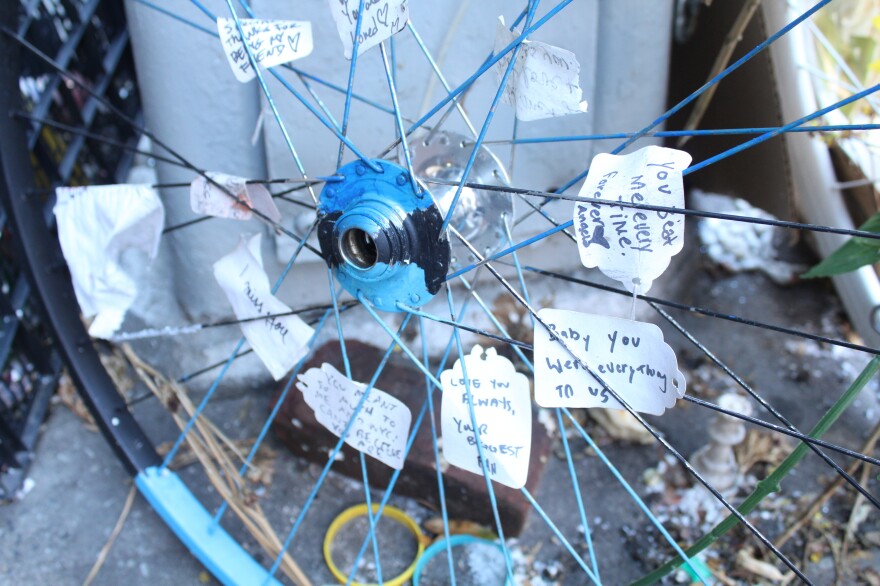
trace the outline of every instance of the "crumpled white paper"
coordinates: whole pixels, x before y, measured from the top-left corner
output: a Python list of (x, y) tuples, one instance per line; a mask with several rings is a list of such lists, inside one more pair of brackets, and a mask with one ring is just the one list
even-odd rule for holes
[[(541, 42), (527, 40), (522, 42), (517, 58), (502, 97), (504, 102), (515, 109), (516, 118), (522, 122), (587, 112), (587, 102), (582, 100), (582, 90), (579, 85), (579, 64), (574, 53), (565, 49)], [(516, 40), (519, 35), (508, 30), (503, 18), (499, 16), (494, 47), (495, 54)], [(500, 82), (513, 56), (513, 49), (494, 65), (496, 79)]]
[(89, 335), (100, 338), (110, 338), (122, 323), (126, 312), (137, 296), (137, 285), (120, 264), (121, 256), (127, 250), (140, 249), (152, 259), (156, 256), (164, 223), (164, 208), (156, 190), (147, 185), (124, 185), (56, 188), (57, 202), (54, 209), (61, 248), (69, 268), (75, 293), (82, 312), (86, 317), (95, 316), (89, 328)]
[(308, 351), (307, 345), (315, 331), (295, 315), (282, 315), (291, 312), (290, 308), (272, 294), (268, 278), (263, 268), (260, 246), (261, 237), (259, 233), (249, 238), (243, 234), (235, 249), (214, 264), (214, 275), (227, 297), (237, 318), (241, 320), (250, 320), (240, 324), (241, 330), (252, 348), (276, 380), (281, 379)]
[(191, 209), (196, 213), (237, 220), (249, 220), (254, 217), (254, 210), (266, 217), (256, 216), (261, 220), (271, 225), (276, 224), (281, 220), (281, 214), (274, 202), (272, 195), (263, 184), (247, 183), (247, 179), (222, 173), (208, 172), (204, 174), (223, 188), (222, 189), (201, 175), (197, 176), (191, 183), (190, 192)]

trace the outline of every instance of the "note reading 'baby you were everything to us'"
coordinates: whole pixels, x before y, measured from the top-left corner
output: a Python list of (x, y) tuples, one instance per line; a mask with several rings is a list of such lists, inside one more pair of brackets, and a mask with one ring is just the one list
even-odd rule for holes
[[(528, 477), (532, 424), (530, 391), (527, 376), (517, 372), (509, 359), (498, 355), (493, 347), (485, 350), (476, 344), (469, 355), (464, 356), (465, 365), (458, 359), (452, 369), (444, 371), (440, 377), (443, 389), (441, 412), (441, 419), (443, 455), (450, 464), (482, 476), (484, 467), (491, 479), (513, 488), (522, 488)], [(482, 452), (483, 461), (478, 450), (478, 441)]]
[(625, 319), (550, 308), (538, 311), (539, 319), (549, 326), (550, 332), (538, 322), (534, 328), (535, 401), (543, 407), (566, 407), (623, 409), (609, 388), (636, 411), (659, 416), (685, 394), (686, 384), (683, 374), (679, 371), (674, 351), (665, 342), (661, 331), (656, 325)]
[[(339, 438), (351, 423), (345, 442), (355, 449), (379, 460), (391, 467), (400, 470), (404, 465), (406, 444), (411, 424), (411, 412), (406, 405), (386, 392), (373, 388), (366, 392), (366, 385), (349, 380), (328, 363), (323, 363), (320, 368), (312, 368), (298, 377), (297, 387), (303, 394), (303, 398), (312, 409), (318, 422)], [(358, 405), (362, 405), (354, 420), (352, 420)]]
[(665, 271), (674, 255), (683, 249), (684, 215), (671, 211), (648, 210), (609, 203), (637, 204), (683, 209), (685, 205), (682, 172), (691, 162), (691, 157), (687, 152), (656, 146), (649, 146), (626, 155), (600, 154), (593, 158), (588, 175), (578, 195), (581, 201), (574, 202), (573, 220), (581, 262), (588, 268), (598, 267), (603, 273), (620, 282), (631, 292), (643, 294), (649, 290), (653, 281)]

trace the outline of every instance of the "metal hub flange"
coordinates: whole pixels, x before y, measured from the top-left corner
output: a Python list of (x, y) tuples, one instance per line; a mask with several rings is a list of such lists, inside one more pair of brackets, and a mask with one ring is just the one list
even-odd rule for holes
[(327, 183), (320, 194), (318, 235), (322, 254), (342, 286), (354, 297), (361, 293), (377, 308), (387, 311), (400, 311), (398, 303), (418, 307), (429, 301), (441, 288), (449, 267), (450, 249), (447, 235), (440, 232), (444, 219), (426, 188), (421, 183), (417, 194), (407, 171), (398, 165), (382, 160), (373, 160), (377, 171), (360, 161), (349, 163), (336, 172), (343, 179)]
[[(458, 186), (453, 185), (461, 180), (473, 149), (473, 141), (457, 133), (446, 131), (422, 132), (412, 134), (410, 141), (412, 163), (415, 173), (426, 180), (434, 179), (454, 184), (431, 184), (433, 196), (442, 213), (447, 214)], [(514, 213), (513, 198), (507, 193), (463, 187), (450, 224), (483, 256), (488, 256), (506, 244), (505, 219), (513, 226)], [(475, 157), (467, 182), (489, 185), (508, 186), (509, 180), (506, 171), (498, 158), (486, 146), (481, 146)], [(451, 237), (452, 266), (462, 266), (477, 260), (467, 247), (455, 237)]]

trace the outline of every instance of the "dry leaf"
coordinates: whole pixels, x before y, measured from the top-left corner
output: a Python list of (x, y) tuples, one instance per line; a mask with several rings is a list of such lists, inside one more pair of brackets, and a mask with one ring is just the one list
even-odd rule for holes
[(59, 379), (56, 394), (57, 400), (67, 407), (71, 412), (83, 421), (87, 429), (94, 432), (98, 431), (97, 426), (91, 414), (83, 402), (73, 382), (68, 373), (64, 371)]
[(765, 579), (775, 582), (781, 582), (786, 579), (785, 575), (772, 564), (758, 560), (752, 556), (750, 552), (744, 549), (739, 551), (736, 558), (737, 565), (742, 569), (750, 573)]
[[(488, 539), (495, 539), (496, 535), (487, 527), (469, 520), (455, 519), (449, 519), (449, 535), (471, 535)], [(428, 519), (423, 523), (426, 530), (439, 536), (444, 533), (443, 521), (442, 517), (433, 517)]]
[(633, 415), (626, 411), (614, 409), (589, 409), (588, 413), (613, 439), (640, 444), (648, 444), (653, 441), (653, 437), (647, 430)]

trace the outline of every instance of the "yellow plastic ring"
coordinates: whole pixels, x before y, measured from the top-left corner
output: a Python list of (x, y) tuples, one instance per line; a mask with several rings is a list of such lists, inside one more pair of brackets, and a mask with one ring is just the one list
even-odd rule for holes
[[(367, 504), (361, 504), (350, 507), (337, 516), (330, 525), (325, 535), (323, 546), (323, 554), (327, 565), (334, 577), (342, 584), (347, 583), (348, 577), (341, 572), (332, 559), (331, 546), (339, 530), (346, 524), (358, 517), (367, 515)], [(388, 586), (401, 586), (411, 578), (415, 570), (418, 561), (424, 551), (424, 544), (420, 527), (413, 519), (400, 509), (390, 506), (384, 506), (382, 516), (396, 521), (409, 529), (416, 539), (418, 550), (412, 563), (403, 573), (391, 579), (383, 580), (384, 584)], [(375, 585), (356, 582), (351, 582), (351, 586), (375, 586)], [(373, 504), (372, 508), (374, 515), (378, 510), (378, 505)]]

